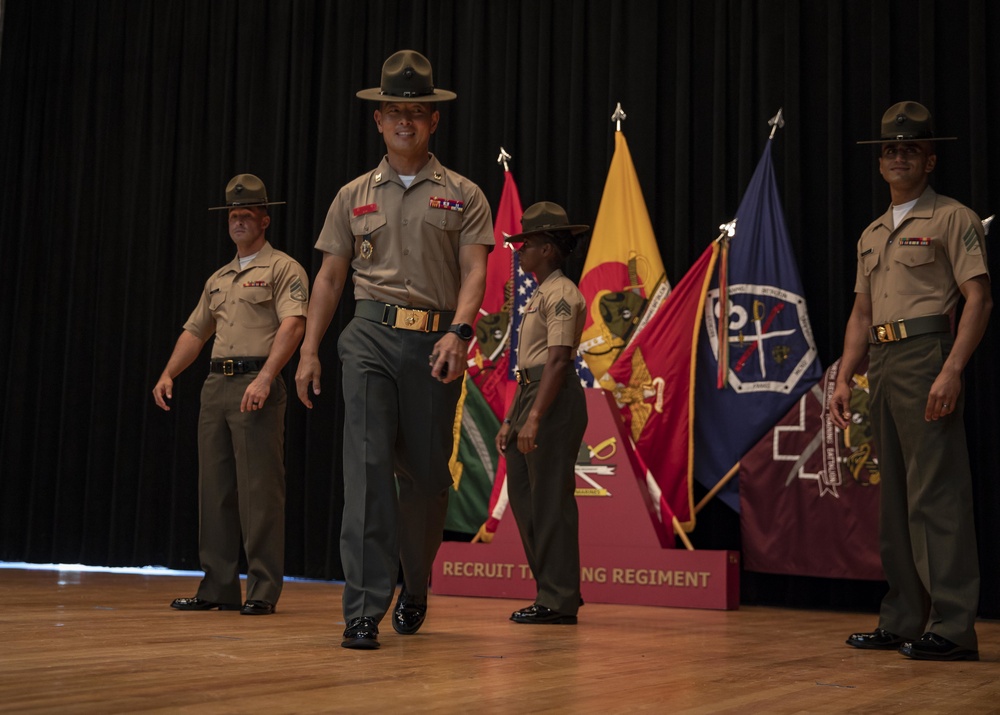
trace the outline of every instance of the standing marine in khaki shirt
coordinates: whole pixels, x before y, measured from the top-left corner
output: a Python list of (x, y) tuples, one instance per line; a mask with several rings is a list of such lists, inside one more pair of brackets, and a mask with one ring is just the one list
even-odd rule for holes
[[(934, 193), (928, 180), (937, 163), (936, 138), (929, 110), (915, 102), (900, 102), (885, 111), (880, 139), (864, 143), (881, 145), (878, 169), (890, 188), (891, 207), (866, 229), (859, 240), (855, 303), (847, 327), (837, 384), (829, 406), (832, 421), (843, 430), (850, 424), (850, 382), (865, 356), (869, 356), (870, 413), (880, 472), (880, 551), (889, 591), (882, 601), (877, 629), (850, 635), (846, 644), (860, 649), (897, 650), (906, 657), (923, 660), (979, 660), (975, 623), (979, 596), (979, 574), (972, 504), (972, 488), (963, 412), (964, 405), (963, 370), (984, 333), (992, 306), (982, 224), (973, 212), (955, 200)], [(954, 336), (952, 326), (960, 297), (966, 301)]]
[(517, 388), (510, 408), (496, 437), (496, 447), (506, 458), (509, 502), (516, 521), (529, 566), (538, 586), (534, 603), (511, 614), (510, 621), (527, 624), (576, 624), (580, 603), (580, 565), (575, 465), (588, 421), (585, 395), (573, 364), (586, 319), (586, 301), (576, 285), (562, 273), (563, 264), (576, 245), (576, 236), (590, 227), (570, 224), (561, 206), (544, 200), (526, 209), (522, 218), (523, 233), (511, 237), (510, 241), (524, 240), (519, 249), (522, 270), (534, 273), (539, 285), (526, 307), (519, 332)]
[(385, 60), (380, 87), (357, 92), (360, 98), (380, 102), (373, 116), (388, 151), (377, 168), (344, 186), (333, 201), (315, 247), (325, 254), (316, 278), (296, 379), (298, 398), (311, 409), (310, 392), (320, 395), (321, 367), (317, 350), (336, 310), (352, 269), (356, 303), (355, 316), (338, 338), (346, 412), (344, 431), (345, 502), (340, 552), (345, 576), (343, 611), (346, 625), (342, 647), (366, 649), (379, 648), (378, 625), (390, 606), (401, 563), (404, 581), (391, 620), (396, 633), (413, 635), (425, 621), (429, 573), (442, 538), (451, 478), (448, 463), (453, 447), (452, 429), (474, 319), (484, 296), (487, 255), (494, 243), (490, 207), (477, 185), (443, 166), (427, 148), (440, 119), (435, 103), (455, 99), (454, 93), (434, 87), (430, 61), (415, 51), (403, 50)]
[[(283, 202), (268, 202), (265, 187), (258, 177), (243, 173), (231, 179), (226, 190), (226, 205), (217, 209), (228, 210), (229, 234), (237, 248), (237, 256), (207, 280), (199, 303), (190, 316), (153, 391), (155, 404), (169, 412), (174, 378), (195, 361), (208, 339), (215, 337), (209, 373), (202, 389), (198, 434), (199, 454), (199, 555), (205, 574), (194, 597), (176, 598), (170, 606), (180, 610), (240, 610), (243, 615), (268, 615), (273, 613), (282, 589), (284, 564), (285, 481), (283, 440), (287, 392), (281, 372), (303, 336), (308, 297), (308, 277), (299, 262), (273, 248), (264, 236), (271, 221), (265, 206)], [(241, 588), (238, 570), (241, 540), (248, 562), (246, 598), (241, 607)]]

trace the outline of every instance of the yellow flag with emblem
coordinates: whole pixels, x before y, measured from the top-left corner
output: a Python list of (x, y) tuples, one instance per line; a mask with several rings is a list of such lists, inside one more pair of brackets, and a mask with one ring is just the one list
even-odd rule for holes
[(603, 376), (631, 336), (657, 286), (667, 279), (641, 188), (624, 134), (618, 130), (615, 135), (615, 148), (579, 286), (587, 302), (588, 311), (579, 352), (596, 380)]

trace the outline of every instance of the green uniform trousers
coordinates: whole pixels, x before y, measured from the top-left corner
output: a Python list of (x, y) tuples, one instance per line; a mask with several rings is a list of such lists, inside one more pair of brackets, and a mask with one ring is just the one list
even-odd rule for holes
[(526, 454), (517, 449), (517, 430), (525, 421), (541, 382), (535, 382), (519, 387), (515, 395), (511, 429), (506, 450), (507, 486), (510, 506), (519, 530), (527, 561), (537, 584), (537, 595), (535, 603), (566, 615), (577, 615), (581, 598), (580, 591), (579, 517), (575, 494), (576, 481), (575, 466), (588, 420), (585, 394), (576, 373), (569, 369), (558, 395), (540, 422), (537, 437), (538, 448)]
[(345, 403), (344, 438), (344, 510), (341, 537), (341, 554), (345, 577), (343, 608), (345, 621), (364, 616), (380, 620), (388, 610), (402, 564), (404, 586), (415, 603), (425, 603), (430, 572), (442, 538), (452, 478), (448, 467), (454, 444), (453, 429), (456, 408), (462, 386), (461, 379), (445, 385), (431, 375), (427, 359), (442, 334), (396, 329), (356, 317), (344, 328), (337, 345), (343, 368), (343, 387)]
[(871, 347), (869, 368), (872, 427), (881, 477), (880, 528), (881, 559), (890, 590), (881, 603), (879, 627), (906, 638), (918, 639), (924, 632), (932, 632), (968, 649), (978, 648), (974, 626), (979, 596), (979, 573), (973, 512), (971, 478), (963, 416), (964, 388), (952, 413), (936, 421), (925, 421), (924, 414), (929, 391), (954, 342), (948, 334), (929, 334)]
[(237, 604), (242, 602), (239, 575), (239, 561), (241, 540), (247, 559), (246, 600), (266, 600), (276, 605), (282, 589), (285, 539), (285, 472), (283, 456), (284, 429), (287, 395), (285, 383), (280, 375), (272, 382), (270, 394), (262, 409), (240, 413), (240, 404), (247, 386), (256, 378), (255, 374), (227, 376), (216, 373), (208, 376), (202, 389), (198, 434), (199, 460), (199, 487), (200, 559), (205, 575), (199, 587), (197, 597), (218, 603)]

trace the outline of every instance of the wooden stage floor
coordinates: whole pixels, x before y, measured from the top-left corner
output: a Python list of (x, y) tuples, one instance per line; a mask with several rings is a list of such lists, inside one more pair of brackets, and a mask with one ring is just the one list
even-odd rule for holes
[(526, 604), (505, 600), (431, 595), (428, 619), (419, 634), (399, 637), (384, 620), (379, 651), (341, 649), (340, 583), (288, 581), (275, 616), (246, 618), (235, 612), (178, 612), (167, 606), (174, 597), (195, 595), (197, 577), (2, 568), (0, 574), (0, 711), (7, 713), (310, 713), (314, 712), (553, 713), (983, 713), (1000, 711), (1000, 622), (979, 622), (981, 662), (934, 663), (910, 661), (894, 652), (862, 652), (843, 645), (847, 634), (875, 626), (874, 615), (747, 607), (730, 612), (591, 604), (581, 610), (579, 626), (523, 626), (507, 621), (511, 611)]

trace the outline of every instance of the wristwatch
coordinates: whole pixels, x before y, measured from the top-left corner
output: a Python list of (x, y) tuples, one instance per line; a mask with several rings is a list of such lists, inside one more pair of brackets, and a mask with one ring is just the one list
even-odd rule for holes
[(467, 342), (471, 340), (474, 334), (472, 326), (465, 323), (459, 323), (457, 324), (453, 324), (448, 328), (447, 332), (457, 334), (462, 340)]

